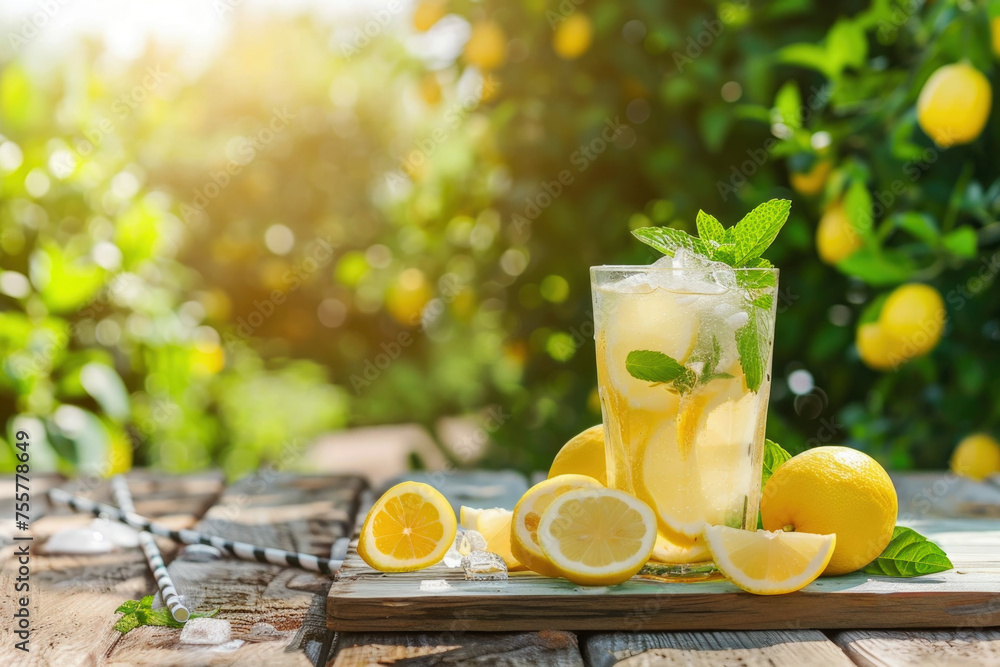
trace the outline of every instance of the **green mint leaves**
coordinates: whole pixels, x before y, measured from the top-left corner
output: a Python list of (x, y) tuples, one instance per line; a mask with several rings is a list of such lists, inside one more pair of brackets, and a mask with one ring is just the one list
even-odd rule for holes
[[(773, 242), (788, 218), (791, 204), (789, 200), (773, 199), (758, 206), (732, 227), (726, 229), (714, 216), (699, 210), (696, 220), (698, 238), (678, 229), (662, 227), (646, 227), (632, 231), (636, 238), (664, 254), (672, 257), (680, 247), (715, 261), (722, 262), (736, 269), (773, 268), (770, 262), (760, 256)], [(737, 272), (737, 285), (746, 292), (750, 313), (749, 321), (736, 331), (736, 342), (747, 385), (755, 393), (763, 382), (768, 343), (761, 334), (767, 328), (761, 326), (760, 316), (769, 316), (774, 303), (773, 294), (765, 292), (775, 286), (775, 275), (770, 272)], [(690, 368), (664, 354), (650, 351), (634, 351), (629, 353), (625, 368), (637, 379), (663, 383), (682, 393), (708, 380), (682, 373), (685, 369), (694, 375)]]
[(721, 347), (714, 337), (712, 353), (702, 356), (694, 355), (688, 365), (682, 364), (668, 355), (660, 352), (645, 350), (630, 351), (626, 359), (626, 369), (632, 377), (640, 380), (667, 385), (668, 390), (684, 395), (696, 387), (715, 379), (732, 378), (729, 374), (716, 372), (721, 354)]
[[(123, 615), (114, 625), (114, 629), (125, 634), (141, 625), (182, 628), (184, 624), (175, 620), (171, 615), (168, 609), (164, 608), (152, 609), (153, 595), (148, 595), (139, 600), (127, 600), (114, 611)], [(218, 608), (206, 614), (191, 613), (190, 618), (215, 616), (219, 612)]]
[(762, 491), (776, 469), (783, 463), (791, 458), (791, 455), (778, 444), (765, 438), (761, 487)]
[(860, 571), (868, 574), (907, 578), (940, 572), (952, 569), (953, 565), (943, 550), (937, 545), (910, 528), (896, 526), (891, 540), (880, 556)]

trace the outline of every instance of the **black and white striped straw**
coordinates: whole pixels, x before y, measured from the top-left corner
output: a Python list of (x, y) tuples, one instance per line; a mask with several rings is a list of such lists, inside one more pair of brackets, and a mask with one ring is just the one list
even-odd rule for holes
[[(166, 568), (161, 554), (151, 533), (142, 529), (138, 534), (138, 538), (154, 578), (158, 586), (164, 603), (175, 620), (182, 623), (187, 621), (190, 616), (190, 611), (183, 603)], [(125, 478), (119, 474), (111, 478), (111, 487), (114, 500), (123, 512), (135, 513), (134, 503)]]
[(77, 512), (88, 513), (98, 516), (105, 515), (139, 530), (144, 530), (158, 536), (165, 537), (184, 544), (205, 544), (226, 551), (243, 560), (286, 566), (290, 566), (326, 574), (330, 574), (339, 568), (342, 562), (306, 554), (234, 541), (190, 530), (175, 530), (132, 512), (125, 512), (115, 507), (70, 494), (60, 488), (52, 488), (48, 493), (50, 500), (54, 503), (67, 506)]

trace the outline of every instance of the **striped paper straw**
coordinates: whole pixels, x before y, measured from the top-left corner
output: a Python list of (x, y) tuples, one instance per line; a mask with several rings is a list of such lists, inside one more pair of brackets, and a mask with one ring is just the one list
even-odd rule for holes
[[(150, 568), (158, 586), (164, 603), (175, 620), (182, 623), (187, 621), (190, 616), (190, 611), (183, 603), (170, 577), (154, 538), (150, 532), (143, 530), (138, 533), (140, 542)], [(125, 478), (119, 474), (111, 478), (111, 486), (114, 499), (122, 511), (134, 513), (135, 507)]]
[(105, 515), (141, 531), (147, 531), (155, 535), (168, 538), (184, 544), (205, 544), (226, 551), (243, 560), (293, 567), (328, 574), (338, 569), (343, 561), (317, 557), (312, 555), (228, 540), (223, 538), (190, 530), (175, 530), (132, 512), (126, 512), (115, 507), (70, 494), (58, 487), (48, 490), (48, 496), (53, 503), (67, 506), (77, 512), (93, 514), (95, 516)]

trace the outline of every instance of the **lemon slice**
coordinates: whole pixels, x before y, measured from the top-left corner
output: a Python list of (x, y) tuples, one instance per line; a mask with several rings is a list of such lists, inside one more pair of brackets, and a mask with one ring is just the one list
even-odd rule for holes
[(537, 530), (543, 513), (556, 498), (568, 492), (582, 488), (603, 488), (599, 481), (589, 476), (573, 474), (564, 474), (541, 482), (530, 488), (522, 497), (514, 508), (511, 529), (511, 547), (513, 556), (530, 569), (540, 574), (553, 577), (563, 576), (561, 572), (549, 562), (537, 541)]
[(537, 534), (539, 544), (548, 560), (567, 579), (581, 585), (614, 585), (624, 582), (636, 574), (650, 558), (656, 538), (656, 519), (650, 507), (634, 497), (620, 491), (601, 488), (583, 488), (570, 491), (555, 498), (542, 515)]
[(389, 489), (374, 505), (367, 515), (359, 537), (358, 553), (367, 564), (377, 570), (385, 572), (406, 572), (426, 568), (439, 562), (454, 542), (457, 529), (457, 522), (451, 506), (442, 494), (427, 484), (416, 482), (404, 482)]
[(509, 571), (528, 569), (514, 557), (511, 548), (511, 526), (513, 515), (511, 510), (500, 508), (481, 509), (462, 506), (460, 510), (460, 525), (467, 530), (475, 530), (483, 536), (487, 543), (487, 550), (501, 556), (506, 563)]
[(799, 590), (815, 580), (826, 568), (834, 551), (836, 540), (836, 534), (824, 535), (795, 532), (746, 531), (727, 527), (705, 525), (704, 538), (716, 565), (727, 578), (742, 589), (755, 594), (768, 595), (788, 593)]
[(680, 543), (671, 540), (658, 533), (650, 560), (670, 564), (689, 564), (710, 561), (712, 557), (702, 538), (698, 538), (690, 543)]

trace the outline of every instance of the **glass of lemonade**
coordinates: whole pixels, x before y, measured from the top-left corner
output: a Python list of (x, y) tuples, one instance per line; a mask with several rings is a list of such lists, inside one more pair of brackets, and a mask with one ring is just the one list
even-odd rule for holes
[(698, 538), (705, 523), (754, 530), (757, 522), (776, 304), (777, 269), (736, 269), (681, 249), (650, 266), (600, 266), (591, 268), (599, 390), (604, 423), (609, 486), (629, 493), (649, 503), (658, 518), (659, 544), (665, 544), (676, 566), (657, 570), (661, 574), (682, 576), (707, 569), (702, 563), (711, 559)]

